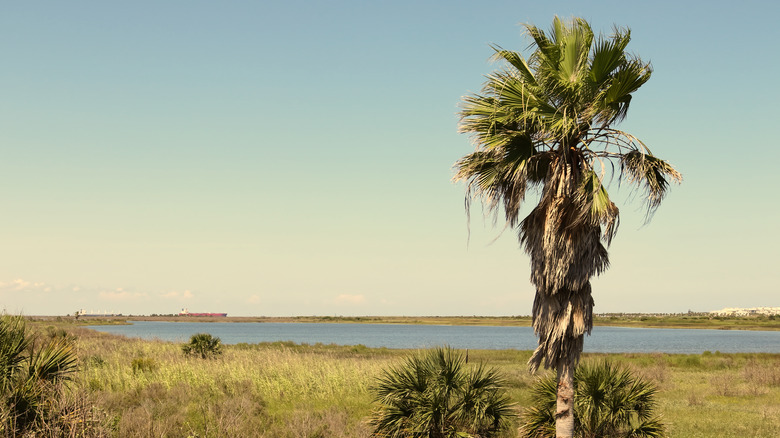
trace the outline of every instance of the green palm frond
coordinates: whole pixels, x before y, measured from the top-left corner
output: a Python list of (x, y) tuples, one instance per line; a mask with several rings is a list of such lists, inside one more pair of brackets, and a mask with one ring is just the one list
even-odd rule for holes
[(604, 126), (621, 121), (627, 115), (632, 93), (636, 91), (650, 79), (652, 69), (649, 64), (643, 64), (641, 60), (636, 59), (629, 61), (623, 63), (611, 77), (609, 85), (599, 97), (598, 103), (601, 111), (595, 115), (597, 122)]
[[(629, 370), (607, 361), (583, 363), (575, 373), (574, 382), (576, 390), (575, 401), (575, 436), (595, 436), (603, 438), (619, 438), (628, 437), (661, 438), (666, 436), (664, 426), (655, 412), (655, 402), (656, 388), (650, 383), (635, 375)], [(557, 390), (557, 383), (554, 374), (549, 374), (538, 379), (532, 390), (534, 395), (532, 405), (526, 408), (521, 416), (521, 436), (538, 438), (555, 437), (555, 417)]]
[(616, 27), (613, 34), (609, 38), (599, 37), (594, 44), (590, 66), (590, 77), (594, 84), (601, 84), (624, 62), (626, 57), (625, 50), (630, 40), (630, 29), (623, 30)]
[(576, 19), (568, 26), (557, 17), (554, 21), (555, 42), (560, 48), (560, 57), (558, 65), (549, 67), (557, 71), (558, 89), (567, 97), (571, 98), (575, 96), (579, 88), (583, 84), (582, 80), (589, 70), (588, 61), (590, 49), (593, 39), (593, 33), (589, 25), (584, 20)]
[(28, 375), (35, 380), (56, 384), (71, 378), (77, 367), (77, 358), (72, 344), (68, 339), (62, 338), (52, 338), (48, 343), (29, 357), (29, 368)]
[(508, 426), (508, 420), (514, 416), (514, 408), (504, 390), (505, 381), (496, 370), (480, 365), (467, 369), (463, 354), (449, 348), (437, 348), (407, 358), (401, 365), (392, 367), (379, 376), (375, 385), (371, 389), (374, 394), (374, 400), (379, 404), (370, 421), (374, 436), (389, 437), (423, 437), (490, 436)]
[(0, 371), (2, 375), (2, 385), (0, 389), (0, 431), (15, 436), (29, 436), (36, 435), (36, 427), (53, 420), (52, 411), (64, 388), (63, 383), (71, 379), (77, 367), (77, 359), (71, 337), (67, 336), (50, 338), (44, 342), (36, 342), (36, 337), (28, 331), (23, 317), (3, 315), (0, 318)]
[[(527, 34), (533, 39), (533, 43), (528, 47), (535, 49), (530, 58), (532, 67), (539, 71), (539, 64), (545, 63), (549, 65), (556, 65), (560, 56), (560, 48), (549, 39), (547, 34), (542, 29), (530, 24), (525, 25)], [(559, 20), (555, 17), (554, 24), (559, 24)], [(550, 33), (554, 35), (555, 31)]]
[(222, 354), (223, 348), (220, 337), (215, 337), (208, 333), (198, 333), (191, 336), (189, 343), (182, 345), (182, 350), (185, 355), (192, 355), (199, 356), (203, 359), (214, 358)]
[(666, 437), (665, 428), (660, 418), (655, 418), (649, 419), (642, 421), (624, 435), (629, 438), (661, 438)]
[(32, 337), (27, 335), (24, 318), (20, 316), (0, 315), (0, 392), (5, 393), (13, 383), (14, 376), (18, 375), (27, 359), (26, 352), (32, 341)]
[(483, 364), (479, 364), (466, 378), (466, 382), (463, 388), (461, 401), (457, 404), (454, 417), (458, 422), (468, 425), (470, 430), (484, 433), (488, 431), (496, 431), (504, 429), (508, 424), (508, 420), (514, 416), (514, 408), (509, 398), (501, 389), (507, 384), (505, 380), (495, 369), (488, 368)]
[(504, 60), (515, 68), (524, 82), (533, 85), (537, 84), (532, 70), (531, 68), (523, 57), (519, 53), (503, 49), (499, 46), (492, 45), (491, 48), (496, 52), (491, 59), (495, 61)]

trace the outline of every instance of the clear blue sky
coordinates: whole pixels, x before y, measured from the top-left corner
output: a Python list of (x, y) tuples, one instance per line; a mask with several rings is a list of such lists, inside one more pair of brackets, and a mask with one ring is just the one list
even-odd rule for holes
[(646, 227), (639, 202), (618, 190), (622, 226), (611, 248), (611, 269), (593, 282), (597, 312), (661, 312), (708, 311), (730, 306), (780, 306), (780, 259), (777, 126), (780, 119), (780, 29), (776, 24), (780, 6), (770, 2), (616, 2), (332, 1), (328, 2), (142, 1), (15, 2), (3, 5), (0, 24), (0, 309), (28, 314), (67, 314), (79, 309), (140, 314), (219, 310), (236, 315), (529, 315), (533, 296), (527, 259), (513, 233), (482, 219), (478, 205), (472, 211), (470, 243), (463, 206), (464, 186), (451, 183), (453, 162), (474, 149), (467, 137), (456, 133), (459, 98), (480, 88), (485, 74), (492, 71), (490, 43), (521, 51), (529, 45), (519, 23), (533, 23), (547, 29), (554, 16), (587, 18), (595, 29), (608, 33), (614, 24), (632, 28), (631, 51), (654, 64), (653, 78), (635, 96), (627, 119), (620, 127), (643, 139), (657, 155), (672, 162), (684, 176)]

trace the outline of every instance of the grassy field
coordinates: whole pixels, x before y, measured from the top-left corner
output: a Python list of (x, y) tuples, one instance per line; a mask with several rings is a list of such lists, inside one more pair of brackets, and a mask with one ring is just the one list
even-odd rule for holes
[[(73, 405), (79, 407), (70, 414), (74, 425), (118, 437), (224, 437), (247, 436), (282, 437), (361, 437), (370, 435), (365, 421), (372, 411), (371, 384), (381, 371), (405, 358), (411, 351), (366, 348), (362, 346), (304, 345), (285, 343), (227, 345), (221, 357), (211, 360), (183, 356), (180, 344), (122, 338), (67, 324), (56, 324), (76, 336), (80, 366), (69, 396)], [(584, 354), (584, 361), (608, 359), (625, 364), (657, 384), (659, 388), (659, 408), (672, 437), (780, 437), (780, 354), (731, 354), (705, 353), (700, 355), (638, 354)], [(536, 377), (527, 373), (525, 364), (531, 352), (508, 350), (470, 350), (470, 363), (482, 361), (501, 370), (509, 380), (510, 394), (519, 412), (529, 403), (529, 389)], [(50, 323), (38, 322), (35, 326), (45, 331)], [(505, 436), (516, 436), (514, 429)]]
[(726, 330), (780, 330), (780, 316), (767, 316), (763, 315), (744, 317), (712, 317), (708, 315), (695, 314), (691, 315), (656, 315), (617, 314), (613, 315), (601, 315), (595, 317), (594, 325), (607, 326), (657, 328), (711, 329)]

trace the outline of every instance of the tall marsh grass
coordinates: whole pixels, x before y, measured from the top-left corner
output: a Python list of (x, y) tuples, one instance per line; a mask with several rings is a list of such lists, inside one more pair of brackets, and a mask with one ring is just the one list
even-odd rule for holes
[(182, 354), (180, 345), (164, 342), (127, 339), (81, 330), (78, 342), (82, 368), (75, 385), (86, 390), (84, 395), (93, 405), (102, 407), (105, 428), (120, 436), (288, 436), (361, 436), (367, 429), (362, 419), (370, 413), (369, 385), (392, 358), (393, 354), (368, 356), (342, 348), (305, 348), (282, 344), (230, 346), (215, 360), (206, 360)]
[[(180, 344), (124, 338), (66, 325), (67, 334), (75, 336), (79, 367), (64, 404), (63, 414), (72, 426), (68, 436), (93, 437), (366, 437), (371, 434), (367, 421), (373, 409), (371, 387), (384, 370), (403, 361), (412, 351), (367, 348), (362, 346), (300, 345), (287, 342), (228, 345), (220, 357), (209, 361), (183, 355)], [(658, 385), (658, 409), (672, 437), (780, 437), (780, 354), (721, 354), (716, 352), (691, 355), (652, 354), (584, 354), (583, 361), (610, 360), (624, 365)], [(529, 375), (525, 366), (531, 352), (508, 350), (473, 350), (469, 352), (470, 362), (483, 362), (500, 370), (507, 379), (509, 396), (520, 410), (531, 404), (531, 388), (538, 376)], [(516, 427), (503, 436), (516, 436)]]

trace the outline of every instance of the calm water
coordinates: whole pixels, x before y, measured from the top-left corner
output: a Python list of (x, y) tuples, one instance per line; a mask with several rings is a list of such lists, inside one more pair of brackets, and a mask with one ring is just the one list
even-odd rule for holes
[[(197, 323), (137, 321), (130, 325), (104, 326), (90, 326), (93, 330), (133, 337), (180, 342), (186, 342), (192, 334), (206, 332), (218, 337), (226, 344), (289, 341), (312, 344), (317, 343), (347, 345), (363, 344), (369, 347), (406, 348), (424, 348), (443, 345), (464, 349), (508, 349), (533, 350), (537, 342), (531, 327), (450, 326), (422, 325), (311, 323)], [(719, 330), (594, 327), (592, 335), (586, 338), (584, 351), (589, 352), (641, 352), (700, 353), (705, 351), (736, 352), (757, 352), (780, 353), (780, 331), (729, 331)]]

